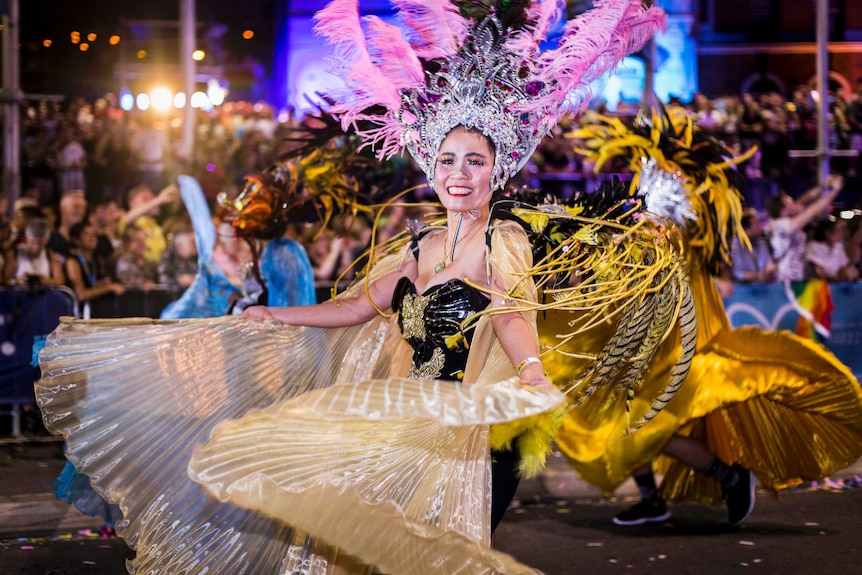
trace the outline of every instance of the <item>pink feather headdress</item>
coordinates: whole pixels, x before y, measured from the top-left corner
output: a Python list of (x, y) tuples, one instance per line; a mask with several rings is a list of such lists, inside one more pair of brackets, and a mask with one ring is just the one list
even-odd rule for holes
[(557, 48), (540, 52), (539, 46), (564, 6), (563, 0), (535, 0), (525, 9), (527, 24), (518, 30), (505, 29), (494, 11), (475, 21), (462, 15), (458, 7), (448, 0), (392, 0), (404, 27), (396, 27), (370, 15), (360, 19), (357, 0), (332, 0), (316, 17), (315, 31), (335, 48), (335, 72), (347, 85), (342, 92), (330, 95), (335, 102), (332, 111), (346, 127), (363, 123), (357, 133), (385, 159), (406, 148), (425, 172), (432, 187), (437, 152), (445, 136), (457, 125), (478, 129), (494, 142), (496, 150), (492, 185), (502, 187), (527, 161), (539, 143), (566, 113), (580, 113), (589, 103), (589, 84), (625, 56), (640, 49), (665, 20), (662, 10), (644, 7), (641, 0), (603, 0), (589, 12), (567, 23)]

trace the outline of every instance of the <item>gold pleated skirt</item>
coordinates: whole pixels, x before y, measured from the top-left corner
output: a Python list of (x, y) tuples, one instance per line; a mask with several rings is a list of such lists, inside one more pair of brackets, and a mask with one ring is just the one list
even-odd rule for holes
[[(756, 327), (730, 328), (719, 294), (707, 274), (696, 274), (691, 278), (698, 319), (698, 345), (689, 374), (678, 393), (655, 419), (631, 435), (625, 435), (635, 413), (643, 413), (666, 384), (669, 371), (679, 353), (679, 341), (666, 340), (639, 388), (628, 412), (623, 398), (607, 406), (607, 389), (600, 389), (593, 398), (572, 409), (562, 426), (556, 443), (583, 479), (610, 494), (639, 467), (652, 462), (655, 472), (663, 474), (662, 493), (668, 500), (697, 500), (711, 503), (720, 499), (720, 487), (713, 480), (661, 452), (674, 434), (702, 440), (722, 461), (751, 469), (764, 487), (775, 492), (826, 476), (855, 462), (862, 454), (862, 390), (852, 372), (821, 345), (784, 331), (765, 331)], [(579, 368), (578, 362), (557, 354), (546, 366), (556, 381), (563, 381)], [(609, 324), (605, 333), (597, 332), (576, 342), (581, 350), (596, 352), (614, 327)], [(554, 322), (566, 321), (564, 316), (550, 317), (547, 333), (554, 333)]]

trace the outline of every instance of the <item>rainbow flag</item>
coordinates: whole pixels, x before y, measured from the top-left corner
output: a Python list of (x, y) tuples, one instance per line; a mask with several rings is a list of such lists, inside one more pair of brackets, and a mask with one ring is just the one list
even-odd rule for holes
[(834, 308), (830, 286), (827, 281), (820, 279), (812, 279), (812, 280), (793, 282), (791, 288), (794, 302), (800, 317), (797, 322), (795, 331), (798, 335), (821, 342), (829, 337), (831, 328), (831, 314)]

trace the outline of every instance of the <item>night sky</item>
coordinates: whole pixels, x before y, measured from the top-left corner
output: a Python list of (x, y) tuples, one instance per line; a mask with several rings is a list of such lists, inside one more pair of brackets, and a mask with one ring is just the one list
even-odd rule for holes
[[(140, 47), (122, 22), (132, 20), (178, 20), (180, 0), (147, 0), (140, 2), (125, 0), (19, 0), (20, 20), (19, 32), (22, 88), (28, 93), (80, 95), (93, 98), (104, 92), (117, 90), (113, 73), (122, 52), (126, 61), (135, 61), (135, 53)], [(195, 10), (199, 24), (198, 37), (201, 48), (209, 48), (207, 37), (217, 38), (218, 50), (213, 49), (207, 64), (221, 65), (253, 60), (267, 68), (271, 66), (274, 52), (274, 29), (276, 0), (197, 0)], [(161, 60), (175, 60), (177, 32), (168, 31), (169, 39), (146, 47), (146, 39), (138, 42), (150, 51), (149, 62), (157, 61), (159, 49), (167, 52)], [(92, 32), (98, 36), (83, 53), (79, 45), (71, 43), (70, 34), (77, 30), (83, 37)], [(120, 46), (109, 46), (108, 39), (113, 33), (121, 36)], [(253, 40), (244, 40), (241, 33), (247, 29), (255, 30)]]

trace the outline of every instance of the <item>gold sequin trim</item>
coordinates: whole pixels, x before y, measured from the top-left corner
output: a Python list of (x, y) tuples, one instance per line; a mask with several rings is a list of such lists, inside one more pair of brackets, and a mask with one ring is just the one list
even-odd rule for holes
[(424, 380), (429, 379), (436, 379), (440, 378), (442, 370), (445, 364), (445, 356), (441, 348), (435, 347), (430, 359), (417, 367), (415, 365), (411, 367), (408, 373), (408, 378)]
[(426, 336), (424, 317), (424, 312), (430, 300), (430, 296), (406, 294), (403, 299), (401, 312), (401, 316), (403, 337), (407, 339), (413, 338), (425, 342)]

